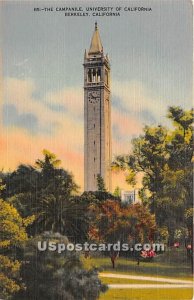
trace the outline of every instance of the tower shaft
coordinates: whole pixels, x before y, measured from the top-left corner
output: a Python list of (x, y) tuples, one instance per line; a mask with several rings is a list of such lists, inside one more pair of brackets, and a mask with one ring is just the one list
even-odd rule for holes
[(111, 171), (110, 166), (112, 157), (111, 148), (111, 111), (110, 88), (110, 65), (108, 57), (104, 55), (102, 45), (98, 31), (97, 24), (95, 24), (95, 30), (92, 39), (89, 52), (85, 52), (84, 63), (84, 187), (85, 191), (93, 191), (97, 190), (97, 175), (99, 174), (104, 180), (106, 188), (109, 192), (111, 189)]

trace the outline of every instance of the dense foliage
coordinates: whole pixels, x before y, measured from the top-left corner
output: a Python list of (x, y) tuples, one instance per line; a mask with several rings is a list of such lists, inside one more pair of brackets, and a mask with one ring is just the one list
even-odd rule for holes
[(92, 205), (90, 209), (97, 216), (91, 219), (90, 226), (90, 232), (89, 230), (90, 239), (95, 241), (109, 243), (115, 243), (119, 241), (122, 243), (140, 243), (149, 242), (153, 241), (156, 230), (155, 217), (150, 213), (148, 209), (139, 204), (132, 205), (124, 207), (119, 202), (112, 200), (108, 200), (99, 204)]
[(193, 111), (185, 111), (179, 107), (170, 107), (168, 111), (168, 118), (173, 122), (173, 128), (169, 129), (160, 125), (156, 127), (145, 126), (143, 134), (133, 140), (133, 149), (131, 154), (123, 156), (118, 156), (113, 163), (113, 169), (128, 170), (127, 182), (135, 186), (137, 174), (143, 174), (142, 184), (142, 188), (139, 193), (144, 204), (148, 206), (155, 215), (159, 231), (164, 232), (166, 228), (170, 244), (175, 238), (175, 232), (178, 228), (184, 232), (181, 227), (185, 227), (184, 211), (192, 206), (192, 171), (193, 139), (192, 131)]
[(23, 243), (29, 239), (26, 232), (26, 227), (33, 221), (33, 217), (24, 219), (22, 218), (14, 207), (8, 203), (1, 199), (0, 200), (0, 297), (3, 298), (9, 299), (9, 296), (18, 291), (22, 288), (22, 283), (20, 279), (20, 274), (21, 260), (16, 258), (16, 253), (17, 249), (22, 247)]
[(37, 243), (40, 242), (49, 242), (62, 243), (67, 246), (68, 239), (60, 234), (56, 233), (55, 234), (47, 232), (30, 240), (26, 245), (25, 249), (24, 258), (21, 275), (23, 276), (26, 289), (19, 292), (14, 298), (14, 300), (32, 300), (36, 299), (47, 300), (90, 300), (94, 300), (98, 298), (100, 293), (106, 291), (106, 286), (101, 284), (100, 279), (99, 281), (97, 272), (94, 268), (89, 270), (85, 269), (79, 255), (74, 252), (65, 251), (60, 254), (56, 252), (47, 250), (43, 251), (37, 251)]

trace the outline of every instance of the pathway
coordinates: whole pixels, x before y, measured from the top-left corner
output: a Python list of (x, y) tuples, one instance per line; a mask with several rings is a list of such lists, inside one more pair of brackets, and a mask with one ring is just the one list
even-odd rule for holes
[[(155, 284), (148, 283), (148, 284), (121, 284), (108, 284), (109, 289), (110, 288), (119, 289), (128, 289), (126, 288), (134, 289), (138, 289), (155, 288), (159, 289), (164, 288), (192, 288), (193, 284), (192, 280), (184, 280), (161, 277), (142, 276), (128, 275), (124, 274), (106, 273), (99, 273), (100, 277), (110, 278), (129, 279), (148, 281), (152, 282), (152, 281), (156, 282)], [(165, 284), (158, 284), (156, 283), (158, 282), (162, 282)]]

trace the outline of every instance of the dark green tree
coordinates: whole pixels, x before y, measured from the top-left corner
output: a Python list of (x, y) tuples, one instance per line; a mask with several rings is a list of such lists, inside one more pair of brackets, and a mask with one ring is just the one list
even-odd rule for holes
[(17, 170), (9, 174), (5, 174), (3, 181), (9, 185), (3, 192), (4, 198), (16, 207), (23, 217), (30, 216), (34, 214), (36, 218), (34, 223), (28, 228), (28, 233), (32, 235), (46, 231), (59, 232), (66, 235), (73, 241), (79, 241), (87, 238), (87, 212), (86, 203), (82, 202), (82, 205), (76, 201), (75, 196), (77, 193), (78, 187), (74, 181), (72, 174), (61, 168), (59, 168), (60, 162), (53, 153), (51, 153), (47, 150), (43, 150), (43, 159), (38, 159), (36, 162), (36, 167), (23, 165), (19, 166)]
[(100, 174), (98, 174), (97, 177), (97, 185), (98, 191), (102, 192), (106, 192), (106, 190), (104, 180)]
[(7, 173), (3, 174), (3, 181), (7, 188), (3, 191), (3, 195), (2, 195), (4, 199), (11, 197), (17, 194), (24, 193), (34, 193), (38, 190), (40, 189), (40, 179), (41, 175), (40, 173), (35, 167), (28, 165), (20, 164), (17, 169), (11, 173)]
[(185, 111), (179, 107), (169, 107), (167, 118), (172, 119), (174, 127), (170, 130), (160, 125), (156, 127), (145, 126), (143, 135), (133, 140), (133, 149), (131, 154), (123, 156), (118, 156), (113, 163), (113, 168), (123, 170), (128, 170), (129, 174), (127, 182), (131, 184), (135, 184), (135, 176), (140, 173), (143, 174), (142, 187), (139, 193), (142, 199), (144, 204), (149, 206), (152, 212), (155, 213), (158, 226), (167, 226), (171, 242), (173, 241), (175, 229), (180, 226), (185, 226), (184, 214), (184, 210), (192, 206), (192, 151), (193, 145), (192, 132), (193, 110)]
[(26, 288), (25, 290), (17, 294), (14, 300), (32, 300), (36, 299), (47, 300), (93, 300), (98, 299), (100, 292), (105, 292), (107, 288), (103, 285), (98, 277), (98, 272), (94, 269), (86, 270), (77, 252), (65, 251), (60, 254), (54, 251), (38, 251), (37, 246), (38, 242), (46, 242), (48, 246), (48, 242), (62, 243), (67, 246), (68, 242), (68, 239), (60, 234), (45, 233), (31, 240), (26, 245), (24, 256), (24, 263), (22, 269), (22, 275)]
[(36, 231), (41, 232), (45, 231), (58, 232), (65, 235), (73, 242), (82, 242), (87, 240), (88, 226), (89, 221), (87, 212), (88, 208), (87, 203), (80, 203), (77, 201), (77, 197), (68, 198), (62, 197), (62, 196), (58, 198), (51, 194), (41, 197), (36, 222)]

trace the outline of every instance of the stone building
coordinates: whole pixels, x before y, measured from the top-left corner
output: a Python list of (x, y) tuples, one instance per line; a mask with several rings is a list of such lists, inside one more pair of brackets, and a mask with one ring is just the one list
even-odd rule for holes
[(93, 34), (89, 51), (85, 50), (84, 61), (84, 136), (84, 191), (93, 191), (97, 190), (97, 175), (99, 174), (104, 180), (107, 191), (111, 191), (111, 171), (110, 166), (112, 157), (111, 150), (111, 109), (110, 86), (110, 64), (108, 55), (105, 56), (98, 29), (96, 22), (95, 25), (95, 29)]

